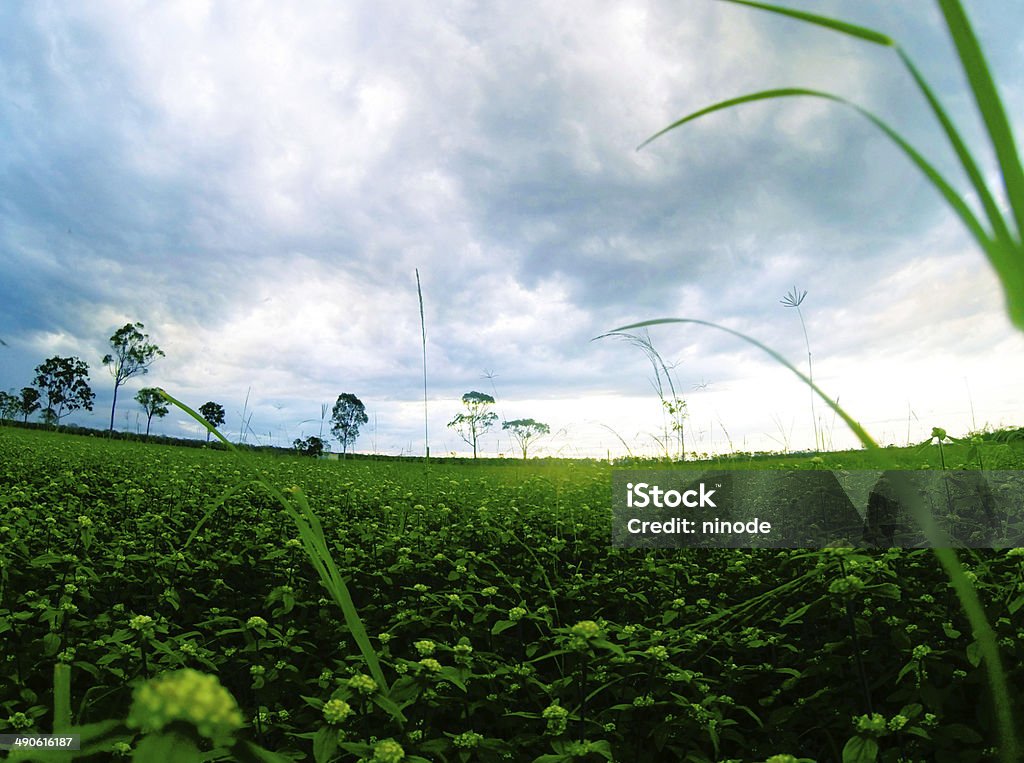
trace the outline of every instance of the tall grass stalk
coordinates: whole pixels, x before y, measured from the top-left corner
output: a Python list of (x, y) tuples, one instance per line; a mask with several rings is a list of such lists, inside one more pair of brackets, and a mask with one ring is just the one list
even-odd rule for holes
[[(71, 665), (58, 662), (54, 667), (53, 679), (54, 691), (54, 707), (53, 730), (54, 735), (67, 734), (72, 727), (71, 698)], [(71, 761), (74, 755), (69, 752), (56, 752), (52, 759), (56, 761)]]
[[(949, 578), (968, 620), (985, 664), (1001, 742), (1000, 757), (1006, 763), (1014, 763), (1020, 760), (1020, 750), (1013, 718), (1013, 704), (998, 649), (996, 637), (975, 589), (963, 570), (955, 550), (951, 548), (949, 536), (936, 525), (930, 513), (902, 480), (896, 480), (894, 486), (896, 496), (903, 505), (910, 507), (923, 530), (932, 550)], [(724, 326), (697, 319), (655, 319), (613, 329), (609, 334), (664, 324), (689, 324), (700, 325), (726, 332), (761, 349), (807, 384), (850, 428), (860, 441), (877, 460), (878, 466), (884, 466), (884, 457), (881, 449), (862, 426), (798, 369), (778, 353), (752, 337)]]
[[(787, 293), (779, 302), (785, 306), (796, 308), (805, 340), (808, 364), (808, 378), (813, 382), (813, 372), (812, 357), (806, 325), (802, 315), (801, 305), (807, 294), (806, 290), (799, 292), (794, 285), (792, 292)], [(819, 436), (818, 422), (815, 407), (815, 396), (812, 389), (810, 393), (810, 399), (812, 418), (812, 422), (815, 440), (815, 452), (821, 451), (822, 445)]]
[[(680, 461), (685, 459), (685, 444), (684, 421), (686, 417), (686, 401), (679, 396), (671, 371), (677, 364), (670, 367), (655, 348), (649, 334), (638, 335), (626, 333), (611, 332), (598, 338), (613, 337), (621, 339), (641, 350), (650, 362), (653, 373), (650, 382), (659, 398), (663, 411), (663, 438), (654, 437), (655, 442), (664, 450), (666, 460), (671, 459), (669, 428), (675, 433)], [(666, 395), (666, 384), (669, 391)]]
[(429, 447), (427, 385), (427, 368), (426, 345), (425, 323), (423, 301), (421, 285), (418, 269), (415, 269), (421, 326), (421, 338), (423, 367), (424, 423), (425, 465), (429, 465)]
[[(297, 485), (282, 491), (268, 481), (250, 461), (247, 456), (193, 409), (160, 389), (160, 394), (168, 401), (200, 423), (242, 461), (251, 471), (255, 481), (273, 497), (279, 501), (295, 525), (307, 556), (318, 574), (322, 583), (341, 610), (346, 624), (372, 676), (384, 694), (388, 692), (388, 685), (375, 650), (370, 641), (349, 590), (332, 557), (320, 522), (301, 489)], [(385, 699), (377, 703), (398, 720), (404, 722), (404, 717), (398, 707)]]

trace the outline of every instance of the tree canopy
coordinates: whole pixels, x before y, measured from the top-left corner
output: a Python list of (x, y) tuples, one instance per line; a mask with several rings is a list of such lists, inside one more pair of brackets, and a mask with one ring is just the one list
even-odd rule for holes
[(315, 457), (322, 455), (326, 448), (326, 444), (320, 437), (313, 435), (304, 439), (296, 438), (293, 443), (293, 445), (299, 455)]
[(77, 357), (67, 357), (53, 356), (35, 368), (36, 375), (33, 382), (45, 403), (43, 414), (47, 422), (57, 425), (63, 417), (79, 409), (92, 410), (95, 396), (88, 383), (89, 373), (88, 364)]
[(546, 424), (530, 419), (517, 419), (503, 422), (502, 429), (508, 431), (519, 446), (524, 460), (526, 460), (528, 447), (531, 442), (545, 435), (550, 434), (550, 427)]
[(169, 411), (166, 401), (160, 393), (158, 389), (147, 387), (139, 390), (135, 395), (135, 399), (143, 408), (147, 416), (147, 422), (146, 435), (148, 436), (150, 431), (151, 421), (154, 416), (161, 418), (167, 415)]
[[(199, 407), (199, 412), (211, 426), (216, 427), (223, 425), (225, 422), (225, 412), (223, 407), (219, 404), (212, 401), (208, 401)], [(211, 434), (209, 430), (207, 432), (207, 443)]]
[(105, 355), (102, 362), (107, 365), (114, 379), (114, 391), (109, 430), (113, 432), (118, 390), (128, 379), (138, 375), (148, 373), (149, 367), (158, 357), (163, 357), (164, 353), (159, 347), (149, 342), (149, 335), (142, 333), (144, 324), (138, 322), (126, 324), (115, 332), (109, 340), (114, 353)]
[(364, 404), (353, 393), (342, 393), (337, 399), (332, 411), (332, 425), (331, 430), (341, 445), (343, 458), (349, 446), (355, 443), (359, 435), (360, 427), (368, 422)]
[(476, 391), (472, 391), (462, 395), (462, 401), (466, 409), (465, 413), (458, 413), (447, 426), (455, 430), (463, 440), (473, 447), (473, 458), (477, 458), (477, 446), (480, 437), (491, 428), (498, 418), (494, 412), (488, 410), (489, 406), (494, 405), (495, 401), (493, 397), (487, 394)]

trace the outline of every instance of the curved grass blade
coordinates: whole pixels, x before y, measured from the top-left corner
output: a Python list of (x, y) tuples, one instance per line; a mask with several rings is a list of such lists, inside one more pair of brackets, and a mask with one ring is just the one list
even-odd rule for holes
[(897, 45), (897, 53), (928, 102), (951, 144), (972, 186), (977, 193), (992, 227), (996, 239), (1002, 246), (1015, 246), (1013, 237), (994, 198), (985, 182), (979, 169), (962, 138), (932, 90), (907, 54)]
[(1003, 177), (1006, 193), (1014, 213), (1019, 237), (1024, 235), (1024, 174), (1010, 125), (981, 47), (959, 0), (938, 0), (976, 102), (992, 142)]
[[(388, 685), (375, 650), (370, 641), (346, 584), (338, 569), (328, 548), (319, 519), (298, 487), (288, 489), (295, 502), (265, 479), (245, 458), (246, 454), (235, 446), (197, 412), (158, 387), (160, 395), (201, 424), (231, 451), (239, 456), (253, 471), (255, 480), (273, 497), (279, 501), (298, 529), (306, 553), (325, 587), (341, 610), (348, 627), (372, 676), (383, 692), (387, 693)], [(399, 712), (395, 719), (404, 722), (404, 716)]]
[(186, 550), (201, 529), (217, 510), (238, 491), (238, 485), (228, 487), (216, 500), (212, 502), (204, 515), (198, 523), (194, 526), (181, 550)]
[[(725, 0), (725, 1), (766, 11), (830, 29), (871, 43), (894, 48), (935, 114), (960, 161), (990, 220), (996, 238), (1005, 245), (1013, 245), (1013, 238), (997, 205), (968, 149), (932, 90), (904, 50), (895, 40), (879, 31), (824, 16), (749, 0)], [(967, 19), (960, 8), (959, 18), (954, 19), (947, 13), (947, 20), (952, 31), (955, 24), (962, 23), (968, 34), (973, 39)], [(978, 55), (970, 60), (980, 62), (980, 69), (987, 74), (987, 68), (978, 48)], [(1016, 156), (1015, 148), (1008, 160), (1012, 164)], [(959, 6), (958, 0), (953, 0), (947, 4)], [(960, 59), (966, 63), (963, 52)], [(999, 102), (996, 97), (995, 102), (998, 108)], [(980, 92), (971, 82), (976, 92)], [(1013, 150), (1012, 139), (1009, 144)], [(1019, 169), (1019, 160), (1015, 164)]]
[(977, 241), (988, 251), (991, 241), (973, 213), (946, 179), (915, 149), (896, 131), (870, 111), (840, 96), (827, 92), (804, 88), (778, 88), (749, 94), (719, 102), (683, 117), (653, 135), (638, 146), (638, 151), (666, 133), (702, 116), (746, 103), (798, 96), (822, 98), (850, 107), (865, 117), (895, 142), (936, 188), (953, 208)]
[(700, 325), (723, 331), (744, 340), (765, 352), (807, 384), (844, 421), (867, 448), (877, 449), (878, 446), (865, 429), (805, 375), (777, 352), (759, 341), (743, 333), (718, 324), (697, 319), (688, 319), (668, 318), (649, 320), (620, 327), (595, 338), (600, 339), (616, 333), (655, 325), (670, 324), (689, 324)]
[(686, 123), (708, 114), (750, 102), (797, 96), (817, 97), (847, 106), (858, 112), (889, 137), (921, 171), (938, 191), (957, 215), (982, 249), (1000, 279), (1004, 292), (1009, 316), (1015, 325), (1024, 330), (1024, 258), (1018, 257), (1015, 249), (1002, 246), (986, 232), (973, 212), (947, 180), (932, 166), (930, 162), (895, 130), (872, 112), (846, 99), (831, 93), (804, 88), (780, 88), (753, 93), (719, 102), (679, 119), (643, 142), (637, 150), (641, 149), (657, 138)]
[(971, 627), (984, 661), (996, 716), (996, 722), (1002, 743), (1000, 757), (1007, 763), (1019, 762), (1019, 743), (1016, 735), (1010, 691), (1000, 656), (996, 635), (990, 624), (975, 587), (967, 577), (959, 560), (956, 550), (950, 547), (950, 539), (947, 533), (939, 527), (920, 499), (900, 479), (891, 483), (898, 500), (904, 505), (910, 507), (913, 515), (922, 528), (932, 551), (944, 569)]
[(725, 0), (732, 3), (751, 7), (777, 14), (791, 17), (809, 23), (825, 27), (867, 41), (885, 46), (895, 46), (895, 42), (888, 36), (875, 30), (846, 22), (798, 10), (750, 0)]
[(986, 667), (1002, 743), (999, 757), (1008, 763), (1021, 760), (1019, 742), (1017, 738), (1010, 693), (1004, 669), (1001, 662), (997, 640), (974, 586), (966, 576), (954, 549), (934, 546), (933, 551), (944, 568), (971, 626), (973, 634), (977, 641)]

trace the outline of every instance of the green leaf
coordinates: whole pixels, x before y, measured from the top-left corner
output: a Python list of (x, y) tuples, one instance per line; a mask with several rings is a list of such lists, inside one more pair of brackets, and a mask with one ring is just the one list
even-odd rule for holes
[(133, 753), (132, 760), (142, 763), (150, 763), (157, 760), (163, 763), (201, 763), (205, 757), (192, 740), (174, 732), (152, 734), (145, 736), (135, 749)]
[(516, 623), (509, 620), (500, 620), (493, 625), (491, 631), (492, 635), (497, 635), (514, 626)]
[(818, 602), (816, 601), (812, 601), (800, 607), (796, 610), (785, 617), (780, 623), (780, 627), (783, 627), (794, 622), (801, 620), (810, 608), (812, 606)]
[(877, 759), (878, 749), (878, 743), (873, 739), (860, 736), (856, 736), (850, 738), (845, 745), (842, 752), (842, 759), (843, 763), (872, 763)]
[(917, 662), (915, 660), (911, 660), (903, 666), (897, 675), (896, 680), (897, 684), (901, 682), (905, 676), (916, 670), (917, 666)]
[(1001, 169), (1007, 196), (1013, 210), (1019, 236), (1024, 234), (1024, 174), (1014, 140), (1013, 133), (980, 45), (959, 0), (938, 0), (963, 68), (992, 143)]
[(613, 756), (611, 748), (607, 740), (598, 740), (590, 743), (590, 751), (603, 757), (609, 761), (613, 761)]
[(441, 678), (450, 682), (464, 692), (468, 691), (467, 690), (464, 680), (457, 669), (449, 666), (445, 666), (438, 675)]
[(618, 645), (611, 642), (605, 639), (593, 639), (591, 642), (594, 647), (602, 648), (612, 652), (619, 656), (625, 656), (623, 649)]
[(1015, 614), (1024, 604), (1024, 594), (1009, 604), (1008, 609), (1009, 614)]
[(54, 632), (51, 632), (44, 635), (42, 639), (43, 653), (46, 657), (51, 657), (57, 654), (60, 650), (61, 642), (61, 638), (59, 634)]
[(822, 26), (870, 42), (886, 46), (894, 46), (894, 41), (886, 35), (871, 29), (826, 17), (797, 10), (749, 0), (727, 0), (728, 2), (760, 9), (781, 15), (792, 17), (806, 22)]
[(978, 641), (974, 641), (966, 647), (966, 655), (968, 660), (973, 667), (977, 667), (981, 664), (982, 656), (981, 644)]
[(338, 749), (338, 734), (337, 730), (329, 726), (323, 726), (315, 734), (313, 746), (313, 752), (316, 763), (327, 763), (334, 755)]
[(996, 238), (1004, 245), (1013, 246), (1012, 236), (1007, 228), (1001, 212), (986, 184), (982, 174), (960, 135), (932, 90), (904, 50), (888, 36), (875, 30), (797, 10), (746, 0), (726, 0), (734, 3), (764, 10), (828, 28), (869, 42), (894, 48), (926, 99), (948, 138), (981, 202), (992, 225)]
[(398, 705), (385, 695), (381, 694), (376, 694), (371, 697), (373, 703), (382, 709), (396, 719), (404, 719), (402, 712)]
[(871, 593), (887, 598), (895, 600), (900, 600), (902, 595), (900, 587), (894, 583), (883, 583), (875, 586), (868, 587)]
[(642, 148), (657, 138), (678, 127), (702, 116), (739, 105), (764, 100), (772, 100), (789, 97), (813, 97), (828, 100), (848, 106), (869, 120), (892, 140), (924, 174), (950, 205), (989, 258), (1001, 277), (1007, 266), (1006, 258), (998, 248), (994, 249), (986, 231), (979, 224), (974, 214), (962, 199), (960, 195), (932, 165), (897, 132), (878, 117), (868, 110), (846, 99), (831, 93), (803, 88), (781, 88), (757, 92), (719, 102), (683, 117), (644, 141), (637, 149)]
[(235, 744), (231, 749), (232, 759), (244, 763), (292, 763), (292, 759), (283, 756), (265, 749), (248, 741), (243, 740)]

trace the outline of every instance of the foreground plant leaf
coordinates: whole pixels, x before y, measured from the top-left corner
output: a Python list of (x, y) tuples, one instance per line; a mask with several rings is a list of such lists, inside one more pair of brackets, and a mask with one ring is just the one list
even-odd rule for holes
[(893, 48), (921, 91), (944, 132), (985, 212), (991, 231), (987, 230), (949, 181), (899, 133), (870, 111), (833, 93), (794, 87), (762, 91), (722, 101), (687, 115), (654, 134), (639, 146), (638, 150), (664, 134), (702, 116), (745, 103), (796, 96), (808, 96), (822, 98), (849, 106), (868, 119), (886, 134), (922, 172), (943, 197), (977, 242), (1001, 281), (1009, 317), (1019, 330), (1024, 330), (1024, 246), (1020, 240), (1024, 229), (1024, 174), (1010, 125), (982, 51), (959, 0), (938, 0), (997, 158), (1003, 180), (1004, 189), (1012, 211), (1012, 221), (1005, 219), (972, 154), (941, 103), (906, 52), (890, 37), (874, 30), (818, 15), (749, 0), (725, 0), (810, 23), (875, 44)]

